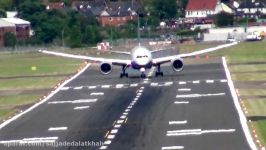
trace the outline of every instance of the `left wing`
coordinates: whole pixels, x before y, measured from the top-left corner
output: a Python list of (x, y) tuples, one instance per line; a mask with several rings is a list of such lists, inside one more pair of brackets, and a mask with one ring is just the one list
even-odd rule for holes
[(56, 52), (44, 50), (39, 50), (39, 52), (52, 55), (66, 57), (78, 59), (88, 60), (92, 61), (101, 62), (106, 62), (110, 63), (114, 65), (121, 65), (119, 66), (127, 65), (131, 64), (131, 60), (127, 60), (113, 59), (109, 59), (97, 57), (92, 57), (80, 55), (66, 54), (67, 53)]
[(238, 44), (238, 42), (232, 42), (234, 43), (225, 44), (221, 45), (211, 48), (206, 49), (193, 52), (189, 53), (182, 54), (171, 56), (164, 57), (158, 58), (153, 59), (153, 63), (156, 64), (161, 64), (169, 62), (172, 60), (180, 58), (192, 57), (193, 56), (199, 55), (210, 52), (225, 48)]

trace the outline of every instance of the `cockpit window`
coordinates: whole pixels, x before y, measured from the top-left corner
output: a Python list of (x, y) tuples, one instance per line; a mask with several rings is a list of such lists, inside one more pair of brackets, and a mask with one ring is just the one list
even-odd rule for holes
[(148, 56), (146, 55), (142, 56), (138, 56), (135, 58), (148, 58)]

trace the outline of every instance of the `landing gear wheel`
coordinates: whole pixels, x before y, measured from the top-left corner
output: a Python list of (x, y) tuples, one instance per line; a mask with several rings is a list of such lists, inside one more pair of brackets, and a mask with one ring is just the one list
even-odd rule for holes
[(162, 73), (164, 72), (156, 72), (156, 77), (161, 76), (165, 75)]
[(128, 77), (128, 73), (120, 73), (120, 78), (121, 78), (125, 77), (123, 76)]
[(141, 78), (146, 78), (146, 76), (143, 72), (143, 74), (141, 74)]

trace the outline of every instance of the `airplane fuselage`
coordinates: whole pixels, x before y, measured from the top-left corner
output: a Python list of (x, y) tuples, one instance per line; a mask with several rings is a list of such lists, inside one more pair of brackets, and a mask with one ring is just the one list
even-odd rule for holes
[(152, 66), (153, 65), (152, 60), (152, 55), (150, 51), (146, 48), (142, 46), (136, 46), (136, 47), (132, 49), (131, 54), (132, 59), (131, 63), (131, 67), (134, 69), (141, 70), (141, 71), (145, 71), (145, 69), (150, 69)]

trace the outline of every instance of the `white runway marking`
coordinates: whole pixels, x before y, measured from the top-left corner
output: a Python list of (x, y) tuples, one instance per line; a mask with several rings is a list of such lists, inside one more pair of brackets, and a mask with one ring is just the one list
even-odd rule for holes
[(80, 110), (89, 108), (91, 106), (82, 106), (78, 107), (74, 107), (74, 110)]
[(121, 124), (125, 121), (123, 120), (117, 120), (118, 125), (119, 124)]
[(227, 80), (226, 79), (222, 79), (222, 80), (219, 81), (223, 83), (227, 82)]
[(112, 86), (110, 85), (102, 85), (101, 88), (110, 88)]
[(84, 87), (80, 86), (82, 87), (75, 87), (74, 90), (80, 90)]
[(165, 84), (165, 86), (169, 86), (173, 84), (173, 82), (165, 82), (164, 86)]
[(69, 90), (71, 88), (69, 87), (62, 87), (61, 90), (64, 91)]
[(185, 91), (190, 91), (192, 90), (188, 88), (184, 88), (182, 89), (178, 89), (178, 91), (182, 91), (187, 92)]
[(103, 143), (106, 145), (110, 145), (111, 144), (111, 140), (108, 140)]
[(94, 92), (90, 94), (91, 96), (96, 95), (104, 95), (104, 93), (102, 92)]
[(121, 124), (118, 124), (113, 127), (115, 128), (120, 128), (121, 126)]
[(111, 135), (113, 134), (109, 135), (108, 135), (107, 139), (114, 139), (115, 137), (115, 135)]
[(187, 120), (183, 120), (185, 121), (169, 121), (169, 125), (176, 125), (183, 124), (187, 124)]
[(214, 83), (214, 80), (206, 80), (206, 83)]
[(119, 88), (123, 88), (125, 86), (122, 84), (118, 84), (114, 87)]
[(158, 83), (151, 83), (150, 86), (158, 86)]
[(58, 141), (58, 137), (35, 137), (33, 138), (26, 138), (19, 140), (14, 140), (0, 141), (0, 144), (15, 143), (25, 144), (30, 143), (54, 143), (57, 139)]
[(51, 127), (47, 130), (50, 131), (58, 131), (67, 130), (69, 128), (65, 127)]
[(178, 104), (189, 104), (189, 101), (176, 101), (173, 103)]
[(211, 133), (231, 133), (237, 131), (234, 129), (224, 129), (210, 130), (194, 129), (190, 129), (186, 130), (181, 130), (167, 131), (167, 136), (179, 136), (194, 135), (199, 135)]
[(101, 146), (100, 149), (102, 150), (103, 149), (107, 149), (107, 146)]
[(130, 84), (130, 87), (137, 87), (138, 85), (138, 83), (134, 83), (136, 84)]
[(215, 93), (213, 94), (195, 94), (181, 95), (177, 95), (176, 98), (191, 98), (202, 97), (217, 96), (222, 96), (226, 94), (224, 93)]
[(184, 146), (170, 146), (166, 147), (162, 147), (161, 150), (175, 150), (184, 149)]
[(191, 82), (194, 84), (199, 84), (201, 82), (198, 80), (196, 80)]
[(81, 100), (67, 101), (58, 101), (48, 102), (48, 104), (59, 104), (70, 103), (74, 104), (79, 103), (88, 103), (95, 102), (99, 99), (79, 99)]
[(113, 129), (112, 131), (111, 129), (111, 134), (116, 134), (118, 131), (118, 129)]
[(186, 84), (186, 82), (182, 81), (180, 81), (179, 84), (182, 85)]
[(95, 86), (88, 86), (89, 89), (95, 89), (97, 87)]

